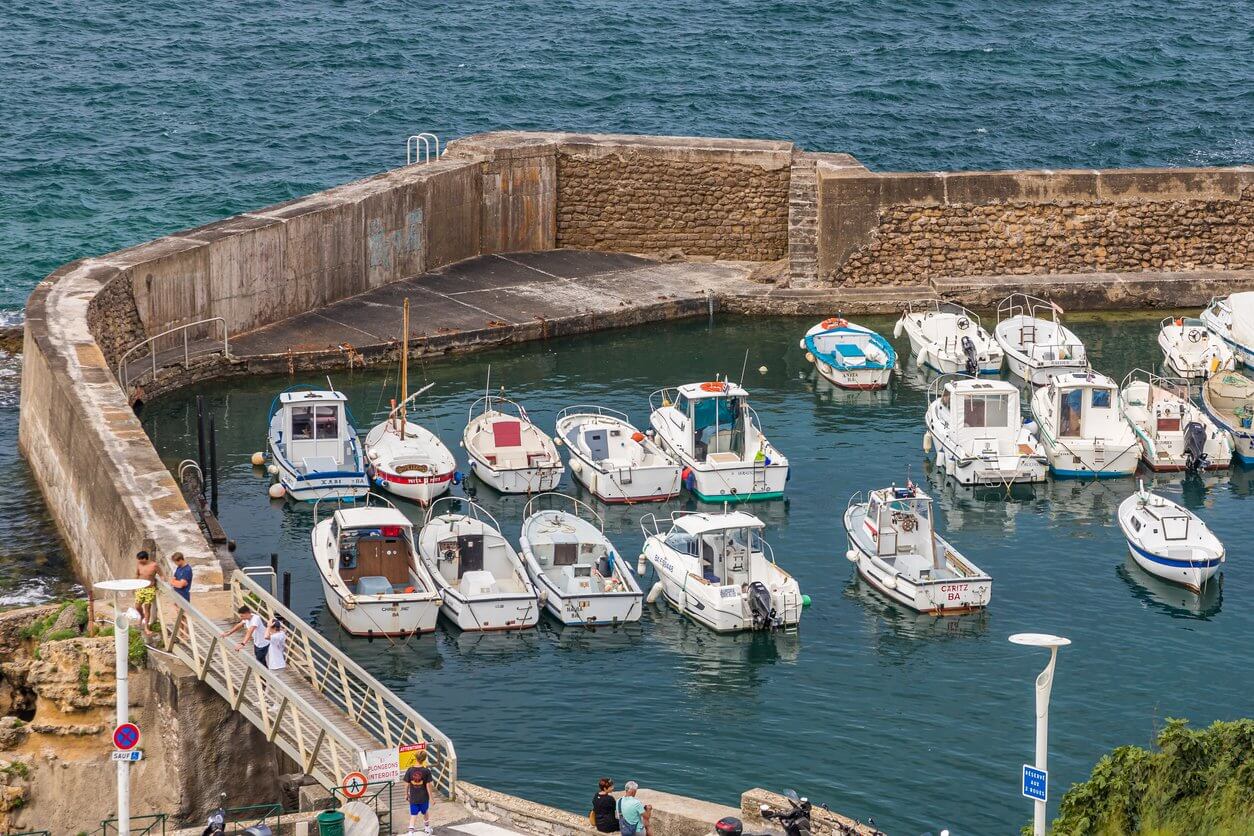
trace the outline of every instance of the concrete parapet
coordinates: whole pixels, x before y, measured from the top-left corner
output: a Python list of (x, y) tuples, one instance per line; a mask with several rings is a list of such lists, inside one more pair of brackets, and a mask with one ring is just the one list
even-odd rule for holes
[[(774, 828), (774, 824), (761, 818), (760, 808), (764, 805), (778, 811), (789, 809), (789, 802), (784, 796), (761, 788), (754, 788), (742, 794), (740, 812), (746, 831)], [(875, 830), (857, 821), (823, 808), (815, 806), (811, 814), (811, 832), (817, 836), (842, 836), (849, 833), (872, 834)]]

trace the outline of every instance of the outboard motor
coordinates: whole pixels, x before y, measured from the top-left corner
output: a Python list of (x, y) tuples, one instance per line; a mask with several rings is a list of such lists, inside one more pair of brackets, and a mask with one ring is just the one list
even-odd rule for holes
[(778, 626), (778, 620), (775, 612), (771, 605), (771, 595), (766, 585), (758, 580), (749, 585), (748, 594), (748, 602), (753, 621), (754, 630), (773, 629)]
[(1187, 425), (1184, 432), (1185, 450), (1185, 473), (1195, 474), (1208, 466), (1208, 456), (1205, 452), (1206, 432), (1205, 428), (1201, 423), (1194, 421)]
[(966, 373), (973, 376), (978, 375), (979, 370), (977, 349), (972, 339), (968, 336), (964, 335), (961, 339), (961, 347), (966, 358)]

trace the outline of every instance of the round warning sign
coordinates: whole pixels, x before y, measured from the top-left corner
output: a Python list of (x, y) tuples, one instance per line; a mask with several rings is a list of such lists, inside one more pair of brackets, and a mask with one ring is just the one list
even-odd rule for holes
[(364, 795), (367, 789), (368, 782), (366, 776), (361, 772), (355, 771), (347, 774), (342, 784), (342, 789), (346, 797), (350, 799), (359, 798)]
[(139, 744), (140, 738), (140, 730), (134, 723), (122, 723), (115, 728), (112, 738), (116, 748), (122, 751), (128, 751), (133, 749)]

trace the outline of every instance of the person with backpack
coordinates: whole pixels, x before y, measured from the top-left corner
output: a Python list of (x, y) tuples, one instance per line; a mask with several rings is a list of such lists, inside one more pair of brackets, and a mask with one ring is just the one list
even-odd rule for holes
[(639, 836), (642, 832), (644, 836), (652, 836), (651, 823), (651, 806), (643, 803), (636, 796), (639, 787), (636, 781), (628, 781), (624, 787), (624, 794), (617, 802), (616, 809), (618, 817), (619, 831), (622, 836)]

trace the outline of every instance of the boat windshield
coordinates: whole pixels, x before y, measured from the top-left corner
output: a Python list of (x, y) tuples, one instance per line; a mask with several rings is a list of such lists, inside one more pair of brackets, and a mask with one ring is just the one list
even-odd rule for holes
[(695, 536), (681, 528), (675, 527), (665, 537), (665, 545), (669, 548), (682, 554), (697, 555), (697, 541)]
[(963, 404), (963, 426), (971, 428), (1003, 428), (1009, 426), (1009, 394), (969, 394), (965, 396)]
[(710, 454), (731, 453), (743, 459), (745, 442), (743, 398), (720, 396), (698, 400), (692, 403), (692, 424), (694, 455), (697, 461), (705, 461)]

